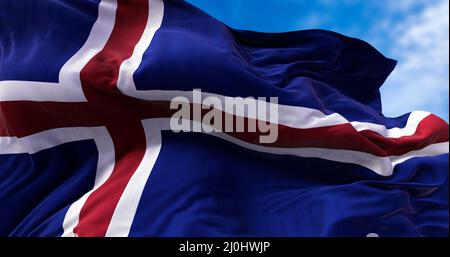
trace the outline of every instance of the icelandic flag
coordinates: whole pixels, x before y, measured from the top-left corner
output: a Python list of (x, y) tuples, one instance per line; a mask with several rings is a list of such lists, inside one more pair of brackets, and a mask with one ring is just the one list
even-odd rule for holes
[[(328, 31), (312, 30), (273, 34), (231, 29), (182, 0), (104, 0), (74, 1), (1, 0), (0, 5), (0, 236), (365, 236), (374, 232), (381, 237), (400, 236), (449, 236), (448, 155), (448, 123), (428, 112), (416, 111), (394, 119), (382, 115), (379, 89), (396, 64), (365, 42)], [(170, 119), (174, 112), (170, 107), (171, 98), (182, 97), (188, 100), (188, 107), (198, 104), (192, 96), (196, 88), (215, 99), (234, 97), (276, 97), (278, 138), (273, 142), (260, 143), (253, 131), (179, 132), (170, 129)], [(192, 118), (188, 123), (197, 124), (203, 121)], [(244, 115), (246, 120), (264, 118)]]

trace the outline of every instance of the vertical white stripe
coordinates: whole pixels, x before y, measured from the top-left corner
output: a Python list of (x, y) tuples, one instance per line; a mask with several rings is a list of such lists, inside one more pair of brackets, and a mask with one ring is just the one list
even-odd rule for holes
[(68, 128), (59, 128), (45, 131), (20, 138), (14, 137), (0, 137), (0, 154), (13, 154), (26, 153), (31, 154), (66, 143), (89, 139), (93, 139), (96, 145), (98, 152), (98, 160), (94, 188), (70, 206), (65, 216), (63, 223), (63, 236), (74, 236), (73, 232), (73, 228), (77, 225), (79, 217), (79, 213), (88, 196), (108, 179), (112, 172), (115, 162), (114, 144), (108, 132), (105, 127), (72, 127)]
[(63, 227), (64, 231), (62, 236), (66, 237), (71, 236), (76, 236), (73, 231), (77, 224), (78, 224), (80, 212), (89, 195), (93, 192), (104, 183), (110, 176), (113, 170), (115, 163), (115, 156), (114, 145), (112, 139), (109, 134), (105, 127), (101, 133), (96, 133), (93, 137), (95, 141), (98, 151), (98, 161), (95, 180), (93, 188), (70, 206), (65, 216), (63, 223)]
[(92, 28), (87, 40), (80, 50), (62, 67), (59, 78), (59, 82), (62, 87), (67, 89), (66, 94), (70, 93), (74, 94), (78, 93), (77, 97), (86, 101), (86, 99), (83, 93), (80, 78), (80, 72), (92, 58), (104, 48), (114, 28), (117, 5), (117, 0), (102, 0), (99, 5), (98, 13), (98, 17)]
[(129, 232), (136, 212), (145, 186), (160, 152), (161, 146), (161, 129), (158, 122), (153, 120), (146, 120), (142, 122), (145, 132), (147, 148), (142, 161), (130, 179), (117, 205), (106, 233), (106, 236), (127, 236)]
[(162, 0), (148, 0), (149, 9), (149, 13), (147, 21), (146, 26), (140, 40), (136, 45), (133, 52), (132, 56), (121, 64), (117, 84), (117, 86), (122, 93), (132, 96), (138, 93), (135, 86), (133, 78), (133, 74), (138, 68), (142, 60), (144, 53), (149, 46), (156, 32), (160, 27), (162, 23), (164, 10), (164, 4)]

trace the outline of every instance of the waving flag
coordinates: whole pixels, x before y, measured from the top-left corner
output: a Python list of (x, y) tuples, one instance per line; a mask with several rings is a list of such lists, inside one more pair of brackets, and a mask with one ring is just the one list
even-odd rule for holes
[[(363, 41), (327, 31), (313, 30), (274, 34), (233, 30), (183, 1), (141, 0), (61, 1), (1, 0), (0, 5), (0, 235), (7, 236), (364, 236), (373, 233), (383, 236), (448, 236), (448, 123), (430, 113), (418, 111), (396, 118), (382, 116), (379, 89), (396, 64)], [(257, 139), (262, 132), (246, 130), (239, 132), (221, 131), (210, 133), (193, 133), (172, 131), (170, 121), (175, 112), (170, 105), (172, 99), (183, 96), (191, 107), (200, 103), (195, 100), (196, 89), (217, 100), (232, 97), (278, 97), (276, 103), (278, 136), (274, 142), (261, 143)], [(273, 122), (248, 112), (243, 119)], [(224, 108), (215, 108), (226, 117), (239, 118)], [(188, 124), (194, 126), (203, 121), (192, 117)]]

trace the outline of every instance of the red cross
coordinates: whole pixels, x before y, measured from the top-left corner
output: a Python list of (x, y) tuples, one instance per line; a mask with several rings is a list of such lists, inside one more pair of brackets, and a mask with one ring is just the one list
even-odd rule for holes
[(115, 149), (115, 166), (109, 179), (90, 195), (80, 212), (79, 222), (73, 231), (80, 236), (104, 236), (106, 232), (115, 208), (129, 180), (141, 162), (146, 149), (146, 142), (141, 120), (159, 116), (157, 109), (162, 110), (170, 108), (160, 108), (161, 104), (142, 101), (120, 94), (116, 84), (121, 63), (130, 57), (145, 28), (148, 15), (148, 0), (143, 0), (118, 1), (116, 13), (116, 21), (112, 32), (104, 48), (90, 60), (80, 73), (83, 91), (88, 102), (77, 103), (17, 101), (11, 102), (1, 102), (0, 108), (7, 121), (0, 126), (0, 135), (21, 137), (50, 129), (64, 127), (74, 127), (105, 126), (111, 136)]

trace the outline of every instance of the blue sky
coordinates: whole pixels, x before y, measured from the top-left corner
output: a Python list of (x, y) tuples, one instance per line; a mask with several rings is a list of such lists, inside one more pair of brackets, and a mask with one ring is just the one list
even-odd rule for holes
[(350, 36), (362, 39), (370, 43), (387, 56), (399, 61), (398, 66), (381, 89), (384, 112), (386, 116), (395, 117), (414, 110), (426, 110), (436, 114), (448, 121), (449, 64), (449, 0), (188, 0), (188, 1), (230, 26), (239, 29), (245, 29), (266, 32), (279, 32), (315, 28), (332, 30)]

